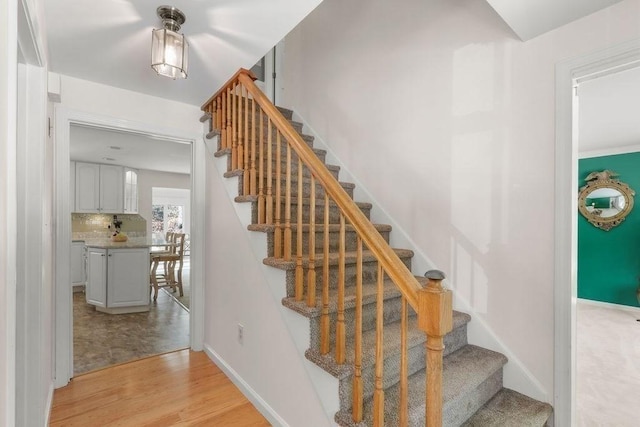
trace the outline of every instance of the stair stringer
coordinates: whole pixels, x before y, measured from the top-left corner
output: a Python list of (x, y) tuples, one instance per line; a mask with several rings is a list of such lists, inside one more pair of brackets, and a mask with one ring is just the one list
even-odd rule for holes
[(230, 201), (246, 234), (257, 263), (261, 266), (262, 272), (271, 294), (286, 327), (297, 350), (300, 359), (307, 373), (326, 416), (326, 420), (308, 420), (310, 426), (337, 426), (333, 419), (340, 406), (339, 399), (339, 380), (305, 358), (305, 351), (309, 349), (311, 327), (309, 319), (298, 314), (282, 305), (282, 301), (286, 296), (286, 272), (263, 264), (262, 260), (267, 258), (267, 234), (249, 231), (247, 227), (251, 224), (251, 203), (238, 203), (234, 200), (238, 192), (239, 177), (224, 177), (227, 167), (227, 157), (214, 157), (214, 163), (219, 178), (224, 186)]
[[(522, 362), (505, 344), (493, 330), (473, 308), (469, 301), (463, 297), (456, 290), (455, 285), (450, 280), (444, 279), (444, 286), (452, 290), (454, 299), (454, 309), (472, 315), (467, 330), (468, 342), (503, 354), (508, 358), (509, 362), (503, 367), (504, 380), (504, 386), (541, 401), (548, 402), (553, 402), (553, 395), (535, 377)], [(371, 211), (371, 221), (375, 223), (382, 223), (391, 225), (393, 231), (390, 235), (390, 243), (392, 247), (410, 248), (415, 252), (412, 261), (412, 273), (416, 275), (423, 275), (426, 271), (439, 268), (419, 247), (400, 224), (395, 221), (382, 206), (384, 206), (368, 191), (366, 186), (351, 173), (349, 169), (335, 154), (331, 148), (303, 117), (298, 114), (299, 108), (292, 106), (294, 120), (303, 123), (303, 133), (314, 137), (314, 147), (326, 150), (326, 162), (340, 167), (340, 180), (355, 184), (353, 199), (370, 203), (375, 207)]]

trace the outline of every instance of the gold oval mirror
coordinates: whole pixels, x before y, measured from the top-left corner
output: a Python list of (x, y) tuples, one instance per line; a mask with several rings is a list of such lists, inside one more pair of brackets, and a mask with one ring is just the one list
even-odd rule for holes
[(579, 210), (584, 217), (593, 225), (606, 231), (620, 224), (631, 211), (633, 207), (635, 193), (627, 184), (611, 177), (618, 176), (615, 172), (607, 170), (599, 172), (593, 172), (586, 177), (587, 184), (580, 189), (578, 204)]

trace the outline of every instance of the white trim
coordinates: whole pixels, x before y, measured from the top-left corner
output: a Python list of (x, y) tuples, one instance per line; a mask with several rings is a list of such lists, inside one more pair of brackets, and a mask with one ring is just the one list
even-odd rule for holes
[(599, 301), (586, 299), (582, 298), (578, 298), (579, 303), (588, 305), (601, 307), (630, 312), (632, 312), (636, 314), (640, 314), (640, 307), (636, 307), (606, 302)]
[(583, 152), (579, 152), (578, 157), (580, 159), (608, 156), (611, 155), (626, 154), (631, 153), (640, 152), (640, 144), (636, 144), (632, 145), (618, 147), (615, 147), (604, 149), (588, 151)]
[(16, 310), (16, 222), (16, 132), (17, 118), (16, 111), (17, 89), (17, 0), (9, 0), (0, 4), (0, 103), (0, 131), (3, 135), (0, 139), (0, 218), (2, 222), (0, 226), (0, 305), (0, 340), (0, 412), (0, 425), (11, 426), (15, 425), (15, 351), (16, 337), (15, 332)]
[(45, 426), (49, 426), (50, 424), (50, 418), (52, 406), (53, 401), (54, 391), (55, 390), (53, 382), (51, 382), (48, 389), (46, 401), (45, 412), (44, 414)]
[(556, 119), (555, 172), (555, 193), (554, 320), (554, 408), (555, 426), (571, 426), (575, 418), (575, 372), (577, 276), (577, 180), (577, 132), (575, 120), (577, 113), (573, 90), (576, 80), (635, 62), (640, 60), (640, 38), (590, 54), (560, 62), (556, 66)]
[[(55, 162), (55, 205), (56, 222), (55, 265), (62, 266), (70, 266), (69, 251), (69, 243), (71, 239), (69, 192), (69, 151), (70, 125), (74, 124), (99, 127), (113, 130), (139, 133), (192, 144), (192, 167), (191, 171), (192, 195), (191, 222), (193, 227), (192, 231), (191, 279), (192, 305), (190, 309), (190, 334), (191, 348), (197, 351), (202, 349), (204, 337), (204, 322), (203, 257), (204, 243), (202, 238), (203, 234), (196, 231), (204, 229), (205, 194), (205, 181), (204, 144), (201, 135), (187, 135), (182, 131), (158, 125), (110, 117), (67, 108), (56, 104), (55, 113), (55, 133), (56, 137)], [(55, 388), (61, 387), (67, 384), (73, 375), (72, 328), (71, 306), (72, 306), (69, 268), (57, 268), (55, 292), (56, 307), (55, 316), (56, 345), (55, 372)]]
[[(219, 355), (208, 345), (205, 345), (204, 351), (208, 356), (226, 375), (243, 394), (270, 423), (273, 426), (289, 427), (286, 422), (245, 380)], [(296, 400), (292, 397), (292, 403)]]
[(37, 36), (35, 29), (33, 16), (36, 16), (31, 11), (29, 7), (29, 2), (22, 0), (17, 1), (18, 9), (18, 29), (17, 40), (19, 49), (28, 64), (44, 67), (45, 59), (44, 49)]

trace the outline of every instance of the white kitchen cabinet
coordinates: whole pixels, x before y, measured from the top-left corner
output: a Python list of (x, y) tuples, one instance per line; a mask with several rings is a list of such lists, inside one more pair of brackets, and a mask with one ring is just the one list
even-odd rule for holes
[(76, 173), (76, 162), (72, 161), (70, 163), (70, 186), (69, 190), (70, 190), (69, 196), (70, 208), (70, 212), (75, 212), (75, 195), (76, 177), (75, 179)]
[(148, 311), (150, 298), (149, 269), (149, 248), (133, 248), (111, 249), (88, 247), (88, 274), (86, 290), (87, 303), (95, 305), (97, 310), (109, 313), (122, 313)]
[(84, 242), (71, 242), (71, 281), (73, 286), (84, 285), (86, 281), (85, 256), (85, 247)]
[(87, 247), (87, 281), (85, 291), (87, 303), (99, 307), (105, 308), (107, 305), (107, 249), (99, 248)]
[(75, 175), (75, 212), (96, 213), (123, 213), (123, 192), (124, 188), (123, 179), (123, 167), (121, 166), (76, 162)]
[(138, 213), (138, 183), (137, 185), (138, 172), (137, 170), (124, 167), (124, 213), (130, 214), (134, 214)]
[(107, 277), (107, 307), (126, 307), (148, 305), (150, 300), (149, 267), (150, 263), (149, 258), (149, 248), (133, 248), (129, 249), (109, 249), (107, 262), (108, 264)]

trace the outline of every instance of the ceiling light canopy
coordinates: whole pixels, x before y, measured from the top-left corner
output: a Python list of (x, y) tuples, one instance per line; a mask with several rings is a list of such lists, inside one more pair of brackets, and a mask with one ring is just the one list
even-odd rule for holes
[(161, 6), (157, 8), (157, 14), (162, 20), (163, 29), (154, 29), (152, 32), (152, 38), (151, 67), (159, 74), (173, 79), (180, 78), (187, 78), (188, 58), (188, 43), (183, 34), (179, 33), (181, 25), (185, 22), (186, 18), (183, 12), (176, 8), (171, 6)]

